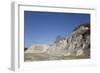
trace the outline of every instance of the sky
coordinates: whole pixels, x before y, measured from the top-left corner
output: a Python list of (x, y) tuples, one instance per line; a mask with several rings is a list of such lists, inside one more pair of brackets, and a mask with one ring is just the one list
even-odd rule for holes
[(81, 24), (85, 23), (90, 22), (90, 14), (86, 14), (72, 13), (65, 13), (49, 12), (44, 12), (28, 11), (24, 11), (24, 44), (26, 48), (27, 48), (33, 45), (34, 44), (52, 44), (55, 40), (58, 35), (64, 36), (68, 36), (73, 30), (75, 27)]

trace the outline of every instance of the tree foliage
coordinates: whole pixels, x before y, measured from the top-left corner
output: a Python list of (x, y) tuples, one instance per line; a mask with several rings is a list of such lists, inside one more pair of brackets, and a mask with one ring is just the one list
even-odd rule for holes
[(59, 34), (56, 38), (56, 39), (55, 43), (60, 41), (61, 40), (65, 39), (66, 38), (60, 35)]

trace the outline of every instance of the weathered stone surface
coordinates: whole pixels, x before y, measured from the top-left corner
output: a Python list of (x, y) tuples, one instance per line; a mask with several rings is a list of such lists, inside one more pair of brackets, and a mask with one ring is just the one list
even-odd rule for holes
[(49, 56), (47, 52), (47, 49), (50, 47), (48, 45), (40, 44), (35, 44), (33, 45), (29, 48), (27, 48), (29, 49), (24, 52), (24, 60), (27, 61), (37, 61), (46, 60), (50, 57)]
[(26, 53), (41, 53), (46, 52), (49, 47), (48, 45), (40, 44), (35, 44), (33, 45), (29, 48), (27, 48), (29, 49), (24, 52)]
[(51, 44), (53, 45), (49, 45), (41, 44), (41, 45), (39, 44), (33, 45), (25, 51), (24, 56), (26, 60), (33, 61), (38, 60), (36, 61), (41, 60), (53, 60), (68, 59), (76, 59), (80, 58), (78, 59), (85, 58), (89, 58), (90, 56), (90, 27), (87, 26), (91, 26), (89, 25), (91, 24), (85, 25), (86, 24), (82, 25), (73, 31), (70, 35), (66, 37), (66, 36), (63, 38), (57, 40), (53, 43)]

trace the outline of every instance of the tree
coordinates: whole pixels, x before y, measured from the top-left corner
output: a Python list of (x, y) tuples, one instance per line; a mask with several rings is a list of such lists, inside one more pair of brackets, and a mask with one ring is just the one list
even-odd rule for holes
[(59, 34), (56, 38), (56, 39), (55, 43), (59, 42), (59, 41), (64, 39), (64, 37), (60, 35)]
[(24, 52), (25, 51), (29, 48), (24, 48)]

